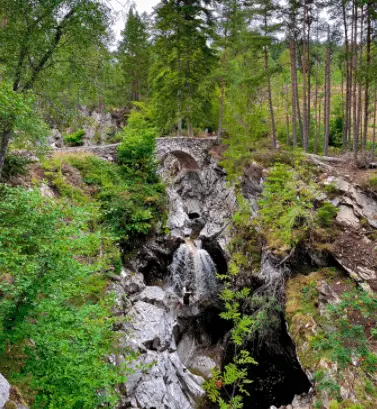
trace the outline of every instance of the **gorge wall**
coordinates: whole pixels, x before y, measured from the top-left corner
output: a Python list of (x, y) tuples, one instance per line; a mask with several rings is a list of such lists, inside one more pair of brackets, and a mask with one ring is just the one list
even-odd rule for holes
[[(227, 183), (226, 174), (209, 151), (215, 141), (201, 141), (195, 144), (195, 149), (178, 151), (176, 145), (169, 146), (169, 138), (163, 138), (163, 143), (167, 148), (163, 155), (158, 153), (161, 160), (159, 172), (167, 187), (168, 203), (167, 233), (151, 238), (138, 253), (127, 264), (122, 273), (121, 283), (116, 286), (120, 308), (126, 313), (127, 323), (123, 325), (125, 347), (134, 348), (140, 355), (139, 362), (148, 367), (145, 371), (136, 369), (123, 387), (123, 408), (163, 409), (210, 408), (211, 404), (206, 400), (202, 384), (210, 375), (212, 368), (221, 368), (229, 359), (230, 342), (229, 337), (230, 325), (218, 316), (222, 308), (218, 296), (222, 284), (216, 279), (216, 273), (224, 274), (228, 270), (227, 261), (230, 257), (228, 246), (232, 233), (228, 227), (238, 206), (234, 187)], [(247, 408), (263, 409), (289, 404), (295, 399), (294, 408), (304, 408), (301, 398), (295, 396), (309, 391), (310, 383), (297, 360), (295, 347), (287, 331), (283, 313), (277, 316), (277, 325), (270, 341), (250, 340), (249, 347), (259, 364), (250, 375), (254, 381), (250, 389), (251, 397), (244, 402)], [(287, 272), (271, 254), (263, 251), (260, 275), (251, 279), (253, 288), (263, 288), (284, 293), (284, 278)], [(242, 182), (244, 195), (254, 209), (262, 187), (261, 174), (257, 173), (244, 175)]]

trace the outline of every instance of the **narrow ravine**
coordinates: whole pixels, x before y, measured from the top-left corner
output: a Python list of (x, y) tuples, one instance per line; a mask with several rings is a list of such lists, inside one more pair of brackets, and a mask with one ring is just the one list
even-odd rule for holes
[[(218, 296), (221, 285), (215, 274), (227, 272), (228, 249), (227, 244), (231, 238), (227, 227), (237, 206), (234, 189), (227, 184), (225, 172), (219, 167), (215, 159), (205, 152), (205, 166), (195, 171), (184, 166), (189, 162), (179, 160), (183, 155), (169, 155), (160, 168), (160, 173), (167, 186), (169, 200), (168, 233), (150, 239), (129, 263), (122, 276), (122, 285), (118, 292), (129, 321), (124, 325), (125, 344), (140, 353), (139, 362), (152, 366), (143, 372), (137, 369), (135, 375), (130, 376), (124, 390), (123, 407), (135, 409), (188, 409), (211, 407), (206, 400), (202, 384), (210, 375), (212, 367), (222, 368), (232, 354), (229, 339), (230, 323), (220, 318), (221, 306)], [(250, 398), (246, 398), (245, 405), (251, 409), (265, 409), (290, 404), (296, 395), (308, 392), (311, 385), (297, 359), (294, 345), (287, 331), (283, 312), (278, 317), (279, 324), (274, 334), (262, 340), (252, 339), (248, 346), (259, 365), (251, 368), (249, 375), (253, 382), (249, 387)], [(263, 261), (258, 284), (259, 291), (276, 291), (284, 298), (284, 270), (276, 267), (267, 255)], [(253, 204), (260, 191), (259, 180), (255, 178), (248, 185), (246, 198)], [(125, 293), (131, 294), (127, 300)]]

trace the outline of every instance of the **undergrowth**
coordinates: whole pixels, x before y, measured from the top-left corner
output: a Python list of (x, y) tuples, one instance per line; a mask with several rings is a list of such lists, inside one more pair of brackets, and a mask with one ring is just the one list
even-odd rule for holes
[(292, 167), (278, 162), (270, 169), (264, 184), (264, 190), (258, 203), (260, 208), (258, 219), (264, 235), (270, 248), (283, 253), (310, 239), (315, 236), (323, 236), (321, 229), (331, 227), (333, 220), (337, 213), (337, 208), (328, 202), (315, 206), (316, 198), (320, 196), (320, 191), (307, 173), (302, 171), (301, 166)]
[[(300, 275), (289, 280), (287, 286), (287, 303), (286, 307), (290, 331), (296, 343), (299, 357), (304, 366), (310, 370), (314, 371), (314, 378), (317, 395), (316, 407), (322, 409), (324, 401), (331, 400), (330, 408), (343, 409), (357, 408), (370, 409), (375, 408), (377, 393), (374, 382), (371, 376), (377, 372), (377, 357), (375, 353), (375, 343), (377, 339), (377, 297), (356, 287), (354, 282), (345, 278), (334, 270), (328, 268), (311, 274), (307, 276)], [(328, 298), (332, 301), (327, 303), (324, 312), (319, 310), (320, 295), (319, 290), (319, 283), (325, 283), (336, 292), (338, 299)], [(356, 395), (357, 403), (341, 399), (341, 387), (347, 388), (347, 384)]]
[(105, 404), (114, 405), (116, 401), (115, 385), (124, 380), (125, 368), (115, 366), (108, 361), (108, 356), (117, 351), (118, 342), (116, 333), (112, 331), (114, 320), (111, 316), (111, 309), (114, 304), (114, 296), (107, 292), (107, 282), (105, 272), (113, 269), (119, 256), (115, 246), (115, 237), (106, 227), (98, 225), (100, 212), (97, 206), (90, 204), (77, 206), (64, 198), (52, 201), (41, 196), (39, 190), (26, 190), (2, 185), (0, 207), (0, 275), (1, 279), (0, 320), (0, 370), (12, 384), (19, 386), (34, 408), (93, 408)]

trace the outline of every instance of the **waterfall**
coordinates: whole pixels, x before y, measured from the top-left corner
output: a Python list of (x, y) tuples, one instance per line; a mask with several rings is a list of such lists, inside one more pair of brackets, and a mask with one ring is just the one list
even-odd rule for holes
[(191, 295), (191, 300), (198, 300), (212, 295), (216, 293), (216, 267), (211, 257), (207, 251), (196, 246), (191, 240), (187, 240), (185, 243), (181, 244), (175, 253), (170, 268), (171, 278), (173, 291), (183, 297), (188, 297), (187, 302)]

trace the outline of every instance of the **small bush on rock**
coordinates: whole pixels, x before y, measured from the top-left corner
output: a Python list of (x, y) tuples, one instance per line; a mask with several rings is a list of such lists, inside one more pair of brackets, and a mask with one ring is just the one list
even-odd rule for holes
[(64, 136), (64, 142), (66, 145), (74, 147), (75, 146), (82, 146), (83, 144), (83, 139), (85, 135), (85, 131), (82, 129), (77, 130), (77, 131), (70, 134)]

